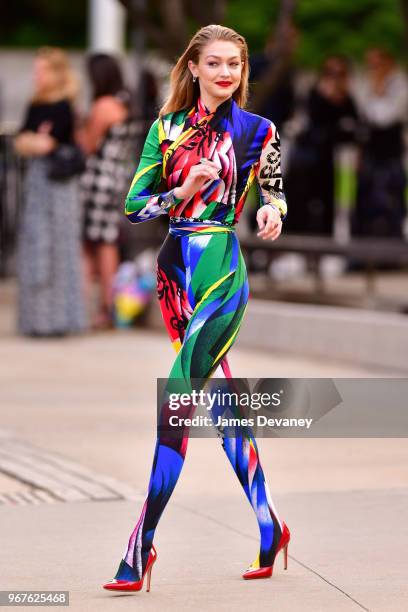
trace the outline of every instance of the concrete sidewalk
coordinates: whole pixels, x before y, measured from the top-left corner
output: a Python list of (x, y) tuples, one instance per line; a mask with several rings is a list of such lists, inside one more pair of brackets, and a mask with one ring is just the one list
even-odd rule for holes
[(69, 590), (71, 609), (85, 611), (139, 609), (151, 611), (189, 609), (201, 611), (271, 609), (287, 612), (299, 611), (406, 610), (406, 545), (402, 540), (406, 526), (407, 490), (385, 490), (326, 493), (322, 492), (278, 495), (274, 498), (291, 528), (293, 541), (289, 547), (288, 571), (284, 572), (281, 555), (277, 557), (272, 580), (245, 582), (239, 576), (258, 552), (255, 521), (240, 497), (234, 493), (210, 499), (198, 487), (188, 507), (175, 498), (165, 511), (156, 536), (158, 559), (153, 571), (151, 593), (113, 595), (100, 589), (100, 584), (111, 578), (119, 562), (120, 554), (139, 509), (129, 502), (80, 503), (14, 508), (12, 512), (0, 511), (2, 530), (1, 589)]
[[(258, 542), (256, 520), (217, 439), (191, 439), (182, 475), (158, 528), (155, 541), (159, 557), (152, 574), (152, 592), (116, 596), (102, 590), (99, 585), (113, 577), (131, 530), (137, 520), (150, 471), (154, 444), (155, 414), (155, 378), (167, 374), (174, 355), (165, 335), (142, 332), (109, 333), (68, 340), (26, 340), (6, 334), (0, 341), (0, 428), (17, 441), (84, 467), (97, 476), (115, 479), (141, 494), (137, 500), (96, 501), (21, 503), (0, 503), (0, 589), (70, 590), (72, 611), (93, 611), (136, 609), (157, 611), (187, 609), (203, 611), (265, 609), (314, 612), (365, 610), (391, 612), (408, 609), (406, 557), (408, 538), (406, 511), (408, 499), (408, 449), (405, 439), (261, 439), (259, 443), (263, 467), (267, 475), (275, 504), (291, 531), (288, 571), (284, 573), (281, 554), (277, 557), (273, 579), (246, 583), (239, 576), (257, 554)], [(231, 367), (235, 376), (391, 376), (392, 372), (244, 350), (238, 345), (231, 350)], [(12, 474), (0, 478), (0, 493), (25, 492), (34, 488)]]

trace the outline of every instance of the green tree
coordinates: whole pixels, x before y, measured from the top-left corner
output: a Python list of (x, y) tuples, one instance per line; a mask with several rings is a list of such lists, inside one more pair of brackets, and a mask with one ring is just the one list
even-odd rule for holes
[(404, 23), (402, 17), (400, 0), (300, 0), (297, 11), (296, 19), (302, 33), (298, 56), (304, 65), (317, 66), (327, 54), (341, 52), (357, 60), (361, 59), (364, 52), (369, 46), (380, 46), (384, 47), (401, 59), (405, 59), (402, 44), (404, 37)]
[[(295, 21), (300, 31), (300, 44), (296, 55), (297, 63), (309, 67), (317, 67), (328, 53), (342, 52), (358, 60), (368, 46), (377, 45), (385, 46), (404, 62), (408, 41), (407, 27), (408, 17), (408, 0), (298, 0), (295, 15)], [(223, 23), (236, 29), (246, 37), (252, 52), (262, 50), (266, 40), (273, 32), (281, 12), (282, 0), (143, 0), (116, 0), (126, 6), (135, 23), (143, 27), (149, 44), (172, 60), (183, 49), (187, 40), (198, 27), (210, 23)], [(54, 0), (20, 0), (16, 2), (9, 1), (0, 21), (0, 38), (2, 46), (33, 47), (45, 44), (73, 47), (82, 47), (86, 46), (87, 20), (87, 0), (71, 0), (67, 3)], [(145, 10), (135, 8), (145, 5)]]
[[(406, 35), (408, 15), (408, 0), (298, 0), (294, 18), (300, 32), (300, 42), (296, 57), (298, 64), (309, 67), (317, 67), (329, 53), (341, 52), (359, 61), (367, 47), (376, 45), (386, 47), (400, 59), (405, 60), (406, 51), (402, 43)], [(226, 22), (246, 36), (251, 50), (256, 51), (262, 49), (264, 42), (271, 33), (277, 23), (282, 0), (230, 0), (227, 7)], [(405, 6), (405, 19), (401, 8)]]
[(50, 45), (66, 47), (83, 47), (86, 43), (87, 21), (87, 2), (83, 0), (71, 0), (67, 2), (60, 2), (53, 0), (18, 0), (18, 2), (3, 2), (8, 6), (2, 10), (0, 22), (0, 36), (1, 46), (21, 47), (25, 48), (36, 47), (43, 45)]

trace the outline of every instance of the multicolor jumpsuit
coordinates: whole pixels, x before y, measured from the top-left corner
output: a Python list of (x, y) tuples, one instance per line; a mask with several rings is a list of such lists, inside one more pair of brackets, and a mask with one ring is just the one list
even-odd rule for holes
[[(234, 229), (242, 211), (251, 184), (256, 180), (261, 204), (272, 203), (278, 207), (283, 217), (287, 214), (282, 185), (279, 136), (273, 122), (241, 109), (231, 97), (211, 114), (199, 98), (191, 109), (173, 112), (158, 118), (153, 124), (147, 137), (139, 164), (126, 200), (126, 214), (130, 222), (139, 223), (167, 213), (170, 218), (169, 233), (159, 253), (157, 265), (157, 287), (161, 310), (170, 337), (177, 354), (168, 379), (185, 379), (187, 389), (192, 379), (207, 379), (212, 376), (231, 377), (226, 355), (237, 336), (248, 300), (248, 285), (245, 265)], [(176, 439), (167, 437), (159, 428), (148, 491), (139, 519), (130, 537), (125, 553), (115, 576), (116, 580), (139, 580), (144, 572), (159, 519), (174, 489), (184, 462), (188, 439), (188, 428)], [(274, 507), (260, 462), (256, 441), (251, 432), (238, 427), (233, 437), (220, 436), (223, 448), (256, 514), (260, 531), (260, 552), (252, 567), (272, 566), (283, 525)], [(165, 206), (167, 192), (184, 183), (191, 166), (199, 164), (202, 157), (215, 162), (219, 168), (219, 179), (211, 179), (193, 196)], [(167, 419), (168, 407), (164, 401), (159, 417), (159, 422)]]

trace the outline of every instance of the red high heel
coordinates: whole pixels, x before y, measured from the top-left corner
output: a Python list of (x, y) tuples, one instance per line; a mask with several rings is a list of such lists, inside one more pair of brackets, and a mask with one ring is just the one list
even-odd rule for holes
[(138, 591), (142, 590), (145, 576), (147, 576), (147, 586), (146, 591), (149, 592), (150, 590), (151, 574), (153, 565), (157, 559), (157, 553), (153, 545), (149, 554), (149, 555), (145, 570), (142, 577), (139, 581), (135, 581), (119, 580), (114, 579), (111, 581), (103, 585), (103, 588), (108, 590), (115, 591)]
[[(255, 568), (250, 567), (242, 576), (245, 580), (263, 578), (268, 578), (272, 576), (273, 568), (273, 563), (272, 566), (263, 567)], [(284, 557), (284, 569), (287, 570), (288, 544), (290, 540), (290, 533), (288, 528), (286, 524), (282, 521), (282, 532), (280, 540), (276, 552), (275, 559), (280, 550), (283, 549)]]

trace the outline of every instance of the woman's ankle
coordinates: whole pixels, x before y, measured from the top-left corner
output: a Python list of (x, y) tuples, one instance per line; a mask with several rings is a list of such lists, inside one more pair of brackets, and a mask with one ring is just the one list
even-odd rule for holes
[(140, 580), (134, 568), (129, 565), (123, 558), (120, 563), (114, 579), (119, 580), (136, 581)]

